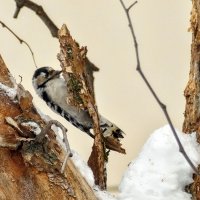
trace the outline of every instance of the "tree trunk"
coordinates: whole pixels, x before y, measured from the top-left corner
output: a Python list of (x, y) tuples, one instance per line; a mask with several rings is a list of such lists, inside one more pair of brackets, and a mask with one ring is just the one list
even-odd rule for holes
[[(12, 78), (0, 55), (0, 161), (0, 200), (53, 200), (58, 199), (63, 200), (72, 199), (81, 200), (86, 199), (93, 200), (97, 199), (92, 190), (70, 159), (68, 160), (66, 169), (62, 175), (60, 172), (65, 153), (56, 140), (55, 134), (51, 129), (48, 133), (49, 141), (46, 137), (41, 143), (37, 141), (30, 128), (23, 127), (23, 122), (33, 122), (39, 126), (41, 130), (46, 126), (46, 122), (40, 117), (32, 103), (32, 97), (29, 92), (24, 90), (23, 87), (12, 82)], [(17, 90), (17, 95), (14, 99), (12, 93)], [(16, 86), (16, 90), (12, 89)], [(11, 120), (12, 123), (8, 122)]]
[[(191, 133), (195, 131), (196, 131), (197, 135), (197, 140), (200, 144), (200, 0), (193, 0), (193, 5), (191, 15), (191, 26), (190, 30), (192, 33), (191, 57), (189, 80), (185, 90), (184, 93), (186, 99), (185, 118), (183, 125), (183, 132), (187, 133)], [(200, 200), (200, 189), (199, 191), (200, 180), (199, 176), (194, 175), (194, 181), (195, 182), (190, 185), (190, 192), (192, 193), (193, 199), (198, 200)], [(200, 172), (199, 168), (198, 171)]]

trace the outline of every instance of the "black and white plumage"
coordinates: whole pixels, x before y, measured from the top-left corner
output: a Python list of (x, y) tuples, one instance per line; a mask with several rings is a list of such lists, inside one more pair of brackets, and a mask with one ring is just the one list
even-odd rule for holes
[[(89, 131), (93, 127), (92, 123), (92, 119), (87, 111), (78, 109), (74, 106), (68, 104), (66, 100), (67, 96), (67, 86), (65, 81), (60, 75), (62, 71), (57, 71), (50, 67), (41, 67), (35, 71), (32, 81), (37, 94), (42, 98), (53, 111), (59, 114), (76, 127), (85, 132), (89, 135), (94, 138), (94, 135)], [(119, 138), (123, 138), (123, 131), (117, 127), (117, 126), (100, 115), (100, 127), (104, 136), (104, 137), (111, 136), (117, 139)]]

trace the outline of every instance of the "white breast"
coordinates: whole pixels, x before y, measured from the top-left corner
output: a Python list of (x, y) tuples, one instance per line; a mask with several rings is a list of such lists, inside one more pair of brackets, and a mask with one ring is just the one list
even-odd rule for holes
[(67, 104), (67, 89), (65, 81), (61, 78), (57, 78), (52, 80), (47, 83), (45, 91), (46, 91), (48, 95), (52, 100), (52, 101), (58, 105), (64, 110), (77, 120), (80, 124), (87, 126), (91, 126), (92, 122), (92, 121), (88, 113), (89, 112), (84, 111), (79, 109), (74, 106)]

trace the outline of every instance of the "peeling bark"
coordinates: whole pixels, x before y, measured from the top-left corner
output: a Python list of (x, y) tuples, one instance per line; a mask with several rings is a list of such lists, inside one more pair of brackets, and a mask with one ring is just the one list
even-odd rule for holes
[(60, 62), (63, 71), (63, 75), (67, 84), (68, 88), (67, 89), (69, 94), (66, 100), (68, 103), (80, 109), (87, 109), (93, 121), (93, 126), (95, 135), (92, 153), (89, 160), (90, 160), (89, 165), (93, 172), (95, 180), (95, 184), (96, 184), (102, 189), (106, 189), (105, 161), (105, 152), (103, 139), (102, 135), (100, 131), (99, 118), (94, 96), (93, 97), (94, 92), (93, 92), (88, 80), (87, 76), (87, 72), (85, 70), (86, 59), (87, 49), (86, 47), (79, 47), (78, 43), (74, 40), (70, 34), (69, 30), (67, 28), (64, 24), (58, 32), (58, 34), (60, 45), (60, 53), (58, 54), (58, 58)]

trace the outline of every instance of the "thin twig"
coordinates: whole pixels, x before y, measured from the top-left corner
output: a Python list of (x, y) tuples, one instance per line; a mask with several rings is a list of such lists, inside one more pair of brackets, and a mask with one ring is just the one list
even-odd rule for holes
[(61, 169), (61, 173), (63, 173), (66, 167), (67, 161), (69, 157), (72, 157), (72, 153), (70, 147), (67, 137), (67, 133), (66, 135), (67, 130), (61, 123), (55, 120), (50, 120), (46, 126), (42, 130), (40, 134), (36, 136), (36, 141), (41, 143), (44, 140), (45, 136), (51, 128), (52, 125), (55, 125), (61, 129), (63, 134), (63, 141), (65, 145), (67, 153), (66, 151), (66, 153)]
[(17, 75), (20, 77), (20, 80), (19, 84), (23, 83), (22, 82), (23, 78), (21, 75)]
[(24, 43), (28, 48), (31, 53), (34, 64), (37, 69), (37, 67), (35, 59), (34, 54), (29, 44), (18, 36), (15, 32), (10, 29), (6, 24), (1, 21), (0, 22), (0, 23), (4, 29), (5, 27), (9, 32), (13, 34), (21, 44)]
[(126, 10), (128, 10), (128, 11), (138, 2), (136, 1), (130, 5)]
[(147, 79), (142, 70), (140, 62), (138, 45), (136, 36), (134, 30), (132, 20), (131, 20), (129, 12), (132, 7), (137, 3), (137, 1), (132, 4), (127, 9), (123, 1), (124, 0), (119, 0), (126, 14), (128, 20), (129, 26), (133, 40), (135, 48), (135, 54), (137, 62), (137, 65), (136, 70), (138, 71), (142, 78), (145, 83), (155, 99), (161, 108), (169, 124), (173, 134), (179, 147), (179, 150), (182, 154), (190, 166), (194, 171), (197, 175), (198, 174), (198, 170), (190, 159), (181, 143), (179, 138), (176, 132), (170, 117), (167, 110), (166, 105), (162, 103)]

